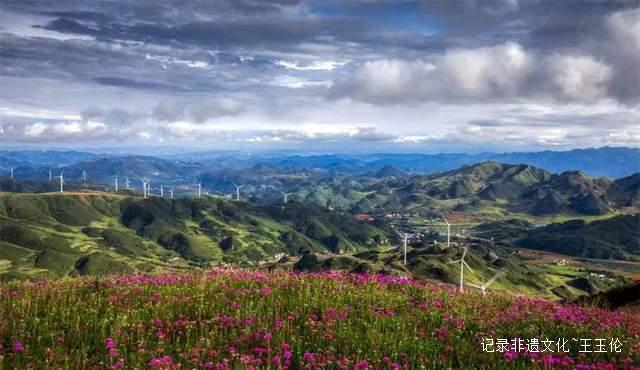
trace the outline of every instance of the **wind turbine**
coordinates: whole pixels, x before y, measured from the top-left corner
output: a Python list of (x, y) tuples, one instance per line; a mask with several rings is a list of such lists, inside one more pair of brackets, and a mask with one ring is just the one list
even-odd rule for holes
[(64, 192), (63, 183), (64, 185), (64, 180), (63, 176), (64, 170), (62, 170), (59, 176), (54, 177), (56, 178), (59, 178), (60, 184), (60, 192), (62, 193)]
[(404, 261), (404, 263), (402, 264), (406, 265), (407, 263), (407, 246), (408, 238), (412, 235), (408, 233), (402, 233), (396, 230), (397, 235), (401, 237), (403, 240)]
[(170, 193), (170, 199), (173, 199), (174, 197), (174, 189), (173, 187), (169, 189)]
[(243, 185), (238, 185), (234, 183), (233, 184), (236, 189), (236, 200), (239, 201), (240, 199), (240, 189), (245, 186)]
[(150, 179), (147, 183), (147, 196), (150, 196), (151, 195), (152, 187), (151, 189), (151, 184)]
[(464, 259), (465, 259), (467, 252), (467, 248), (463, 246), (463, 252), (462, 257), (458, 260), (450, 261), (449, 264), (460, 263), (460, 279), (459, 288), (460, 292), (464, 292), (463, 284), (464, 286), (464, 269), (465, 267), (469, 269), (469, 270), (473, 272), (473, 269), (466, 263)]
[(10, 171), (10, 178), (13, 179), (14, 179), (14, 168), (11, 168)]
[(445, 214), (441, 214), (441, 216), (444, 220), (447, 226), (447, 248), (449, 248), (450, 244), (450, 224), (444, 215)]
[(127, 190), (131, 189), (130, 188), (130, 183), (128, 175), (126, 178), (125, 176), (125, 185)]
[(117, 175), (112, 177), (114, 177), (114, 186), (115, 192), (118, 192), (118, 177)]
[(280, 192), (283, 196), (285, 205), (288, 201), (288, 196), (292, 194), (293, 193), (287, 193), (280, 191)]
[(52, 181), (53, 177), (52, 176), (52, 171), (53, 170), (49, 169), (49, 181)]
[(143, 192), (143, 198), (147, 198), (147, 182), (145, 180), (141, 179), (142, 186)]
[(486, 289), (492, 284), (500, 277), (503, 275), (503, 272), (498, 272), (489, 280), (484, 284), (482, 285), (478, 285), (471, 283), (467, 283), (468, 286), (474, 287), (481, 290), (484, 297), (487, 294)]
[(201, 198), (201, 190), (202, 192), (201, 182), (198, 182), (198, 198)]
[(82, 170), (82, 178), (83, 182), (86, 182), (87, 181), (87, 177), (86, 172), (85, 170)]
[(164, 197), (164, 193), (163, 186), (162, 184), (160, 187), (160, 196), (163, 197)]

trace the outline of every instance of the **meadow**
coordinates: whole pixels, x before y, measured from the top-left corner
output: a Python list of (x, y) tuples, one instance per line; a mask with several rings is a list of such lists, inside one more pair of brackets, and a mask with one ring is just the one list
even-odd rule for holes
[[(176, 272), (153, 275), (132, 275), (0, 283), (0, 367), (6, 369), (36, 368), (109, 369), (132, 368), (181, 369), (288, 369), (311, 368), (351, 369), (446, 369), (450, 368), (517, 369), (539, 368), (632, 369), (640, 366), (640, 313), (629, 311), (609, 311), (593, 307), (581, 307), (532, 298), (493, 294), (485, 296), (475, 291), (459, 293), (455, 286), (395, 276), (330, 272), (309, 274), (228, 269), (215, 269), (205, 272)], [(558, 348), (558, 341), (568, 340), (564, 348)]]

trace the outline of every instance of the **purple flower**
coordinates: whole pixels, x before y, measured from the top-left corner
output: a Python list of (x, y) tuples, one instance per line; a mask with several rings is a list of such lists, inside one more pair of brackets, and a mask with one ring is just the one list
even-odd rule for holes
[(25, 350), (25, 348), (22, 343), (18, 342), (16, 342), (14, 346), (14, 352), (24, 352)]
[(106, 349), (110, 350), (115, 348), (115, 344), (112, 338), (107, 338), (105, 342)]
[(304, 360), (308, 362), (313, 363), (315, 362), (315, 355), (311, 353), (307, 352), (305, 352), (303, 356)]

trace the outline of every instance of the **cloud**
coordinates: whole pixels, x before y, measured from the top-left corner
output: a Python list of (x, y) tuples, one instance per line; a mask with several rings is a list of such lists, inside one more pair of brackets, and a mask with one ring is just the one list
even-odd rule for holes
[[(231, 141), (321, 143), (344, 140), (366, 144), (367, 140), (402, 145), (473, 143), (481, 138), (487, 143), (521, 142), (582, 145), (607, 139), (621, 143), (636, 139), (640, 90), (640, 12), (638, 0), (599, 1), (479, 0), (442, 1), (438, 0), (346, 0), (342, 1), (294, 0), (229, 0), (207, 1), (191, 0), (100, 2), (57, 2), (34, 0), (0, 2), (0, 13), (10, 15), (0, 34), (0, 141), (120, 143), (126, 139), (175, 140)], [(329, 128), (313, 127), (312, 122), (325, 122)], [(88, 122), (101, 123), (107, 127), (91, 127)]]
[(605, 24), (605, 37), (602, 42), (593, 47), (595, 50), (600, 51), (604, 58), (614, 67), (613, 72), (611, 90), (618, 99), (626, 102), (637, 103), (640, 97), (640, 8), (629, 10), (614, 13), (606, 17)]
[(186, 103), (173, 101), (167, 101), (159, 103), (152, 111), (152, 117), (160, 121), (188, 121), (198, 123), (206, 122), (206, 120), (220, 117), (237, 115), (245, 111), (245, 106), (237, 99), (229, 97), (217, 97), (215, 98), (204, 99), (194, 102), (190, 102)]
[(330, 61), (332, 60), (324, 61), (316, 61), (305, 65), (301, 65), (296, 62), (289, 62), (281, 60), (275, 63), (287, 69), (293, 70), (304, 71), (330, 71), (342, 66), (346, 64), (346, 62)]
[(502, 100), (547, 98), (564, 101), (592, 102), (611, 97), (609, 90), (612, 76), (612, 68), (588, 55), (571, 55), (557, 54), (541, 56), (526, 50), (520, 44), (509, 42), (501, 45), (472, 49), (453, 49), (428, 61), (384, 60), (366, 62), (350, 76), (336, 82), (329, 93), (331, 97), (349, 97), (356, 100), (377, 104), (396, 104), (419, 103), (429, 101), (442, 101), (463, 103)]
[(44, 142), (59, 141), (82, 140), (89, 140), (110, 139), (122, 136), (124, 133), (119, 134), (115, 131), (111, 130), (107, 125), (101, 122), (87, 121), (68, 121), (66, 122), (37, 122), (25, 125), (5, 124), (2, 125), (2, 134), (0, 138), (26, 142)]
[(169, 139), (193, 140), (197, 138), (215, 138), (222, 141), (255, 142), (346, 142), (351, 141), (374, 142), (378, 141), (383, 142), (396, 139), (395, 135), (378, 131), (372, 127), (342, 126), (317, 124), (309, 125), (301, 125), (297, 127), (290, 127), (270, 129), (234, 129), (222, 128), (218, 125), (197, 125), (187, 122), (182, 121), (164, 124), (161, 128), (161, 132)]
[(606, 98), (609, 92), (609, 85), (611, 81), (612, 70), (611, 67), (595, 60), (589, 56), (557, 55), (553, 55), (547, 59), (539, 74), (540, 79), (548, 83), (546, 90), (550, 94), (562, 99), (570, 101), (584, 101), (588, 102)]

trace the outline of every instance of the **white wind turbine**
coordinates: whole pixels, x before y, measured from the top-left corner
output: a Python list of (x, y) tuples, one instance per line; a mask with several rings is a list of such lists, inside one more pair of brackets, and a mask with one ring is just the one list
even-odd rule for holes
[(281, 191), (279, 192), (283, 195), (284, 203), (285, 205), (288, 201), (288, 196), (292, 194), (293, 193), (286, 193)]
[(143, 192), (143, 198), (147, 198), (147, 182), (145, 180), (141, 179), (142, 186)]
[(52, 175), (52, 171), (53, 170), (49, 169), (49, 181), (52, 181), (53, 177)]
[(467, 252), (467, 248), (463, 246), (463, 253), (460, 259), (453, 261), (448, 262), (451, 264), (458, 263), (460, 263), (460, 279), (459, 288), (460, 292), (464, 292), (463, 284), (464, 286), (464, 269), (465, 267), (469, 269), (469, 270), (473, 272), (473, 269), (466, 263), (464, 259), (465, 259)]
[(87, 175), (85, 170), (82, 170), (82, 178), (83, 182), (85, 182), (86, 184), (87, 179)]
[(487, 294), (486, 289), (492, 284), (500, 277), (503, 275), (503, 272), (498, 272), (489, 280), (484, 284), (483, 285), (479, 285), (471, 283), (467, 283), (467, 285), (481, 290), (484, 297)]
[(407, 244), (410, 234), (404, 233), (400, 233), (402, 234), (398, 234), (403, 238), (403, 245), (404, 257), (403, 262), (405, 266), (407, 263)]
[(173, 199), (174, 197), (174, 189), (173, 187), (169, 189), (170, 193), (170, 199)]
[(239, 201), (240, 199), (240, 189), (245, 186), (243, 185), (238, 185), (234, 183), (233, 184), (236, 189), (236, 200)]
[(14, 179), (14, 168), (10, 168), (10, 178), (13, 179)]
[(198, 182), (198, 198), (201, 198), (201, 194), (202, 190), (201, 182)]
[(160, 187), (160, 197), (162, 197), (163, 199), (164, 195), (164, 189), (162, 184)]
[(127, 190), (131, 189), (130, 188), (130, 181), (128, 176), (126, 177), (125, 178), (125, 185)]
[(117, 192), (118, 192), (118, 176), (116, 175), (117, 176), (113, 176), (114, 180), (114, 191)]
[(58, 177), (57, 175), (55, 178), (59, 178), (60, 190), (61, 194), (62, 193), (64, 192), (63, 184), (64, 186), (64, 179), (63, 175), (64, 171), (63, 169)]

